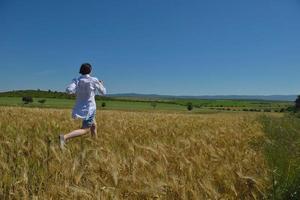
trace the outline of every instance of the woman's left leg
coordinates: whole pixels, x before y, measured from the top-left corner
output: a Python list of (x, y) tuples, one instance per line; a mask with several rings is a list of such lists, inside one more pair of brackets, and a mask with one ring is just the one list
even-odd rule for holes
[(78, 129), (71, 132), (65, 135), (64, 136), (64, 140), (66, 141), (72, 138), (73, 138), (84, 135), (88, 133), (90, 129), (88, 128), (81, 128), (83, 129)]

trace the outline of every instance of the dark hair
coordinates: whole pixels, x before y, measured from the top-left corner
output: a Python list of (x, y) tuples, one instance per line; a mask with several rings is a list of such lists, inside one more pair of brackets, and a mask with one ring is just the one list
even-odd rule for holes
[(87, 63), (83, 63), (80, 68), (80, 69), (79, 73), (83, 75), (90, 74), (92, 70), (92, 68), (91, 64)]

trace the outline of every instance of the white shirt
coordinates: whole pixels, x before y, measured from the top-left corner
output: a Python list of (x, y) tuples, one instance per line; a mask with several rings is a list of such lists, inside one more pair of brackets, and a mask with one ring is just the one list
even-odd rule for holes
[(74, 108), (73, 107), (72, 117), (75, 118), (87, 119), (95, 113), (96, 109), (95, 94), (96, 96), (97, 92), (102, 95), (106, 95), (106, 89), (100, 81), (96, 78), (89, 75), (83, 75), (78, 78), (73, 79), (72, 83), (66, 88), (66, 92), (70, 94), (76, 94), (76, 102)]

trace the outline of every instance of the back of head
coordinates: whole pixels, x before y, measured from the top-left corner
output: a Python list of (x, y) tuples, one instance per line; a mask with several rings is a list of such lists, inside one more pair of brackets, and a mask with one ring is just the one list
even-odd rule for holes
[(90, 74), (92, 70), (92, 68), (91, 64), (87, 63), (83, 63), (80, 68), (80, 69), (79, 73), (83, 75)]

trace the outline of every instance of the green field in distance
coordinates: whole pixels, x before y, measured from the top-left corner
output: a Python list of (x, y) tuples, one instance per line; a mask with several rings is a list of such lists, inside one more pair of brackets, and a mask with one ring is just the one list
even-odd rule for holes
[[(153, 101), (124, 100), (118, 99), (105, 99), (101, 100), (96, 100), (98, 108), (101, 108), (104, 101), (106, 106), (101, 109), (126, 110), (156, 110), (179, 111), (187, 111), (187, 103), (191, 102), (194, 105), (193, 112), (209, 112), (232, 111), (251, 111), (284, 112), (285, 109), (292, 105), (292, 102), (253, 100), (213, 100), (183, 99), (155, 101), (156, 106), (153, 108)], [(34, 102), (29, 104), (24, 104), (21, 97), (0, 97), (0, 106), (21, 106), (32, 107), (55, 108), (72, 108), (75, 102), (75, 99), (51, 98), (33, 98)], [(47, 100), (44, 104), (37, 102), (42, 99)]]

